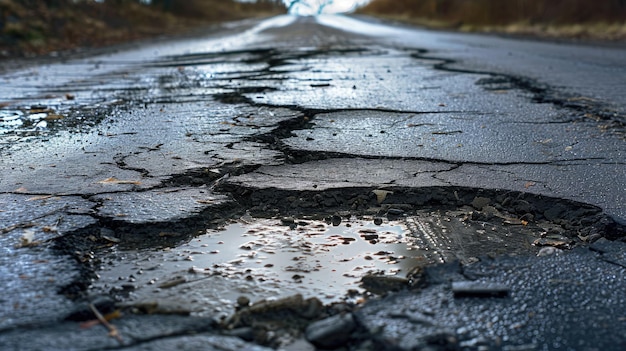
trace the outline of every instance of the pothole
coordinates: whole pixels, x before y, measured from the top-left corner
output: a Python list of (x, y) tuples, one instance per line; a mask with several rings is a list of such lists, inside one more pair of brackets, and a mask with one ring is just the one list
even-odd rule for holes
[(51, 97), (43, 104), (35, 104), (28, 106), (0, 106), (0, 148), (12, 146), (19, 143), (34, 140), (45, 140), (66, 130), (70, 134), (84, 132), (102, 122), (107, 115), (112, 113), (111, 105), (101, 104), (76, 106), (73, 96), (71, 98)]
[(315, 297), (325, 304), (344, 301), (353, 302), (369, 295), (392, 290), (399, 284), (409, 287), (412, 272), (427, 265), (458, 260), (467, 263), (478, 261), (481, 256), (536, 254), (543, 245), (565, 248), (575, 245), (574, 241), (559, 233), (555, 225), (540, 221), (530, 224), (524, 221), (497, 217), (492, 221), (468, 207), (452, 210), (419, 211), (383, 219), (379, 217), (331, 216), (325, 219), (281, 217), (272, 219), (254, 218), (247, 215), (219, 230), (210, 229), (186, 243), (172, 248), (148, 250), (130, 250), (114, 249), (98, 272), (100, 279), (91, 287), (91, 292), (117, 295), (130, 307), (152, 313), (178, 313), (214, 316), (232, 314), (242, 296), (253, 303), (264, 300), (274, 300), (298, 294), (306, 298)]
[(391, 221), (377, 225), (371, 220), (351, 218), (335, 225), (324, 221), (303, 219), (287, 223), (278, 219), (262, 219), (250, 217), (246, 220), (230, 224), (222, 230), (211, 230), (176, 248), (135, 252), (131, 251), (118, 251), (99, 273), (100, 277), (93, 289), (107, 292), (128, 293), (132, 303), (157, 303), (163, 308), (178, 312), (211, 313), (234, 310), (236, 299), (243, 294), (253, 301), (281, 298), (298, 293), (308, 297), (315, 296), (326, 303), (342, 299), (349, 290), (363, 292), (358, 283), (364, 274), (376, 272), (391, 275), (404, 271), (420, 262), (412, 253), (413, 248), (406, 227), (399, 221)]

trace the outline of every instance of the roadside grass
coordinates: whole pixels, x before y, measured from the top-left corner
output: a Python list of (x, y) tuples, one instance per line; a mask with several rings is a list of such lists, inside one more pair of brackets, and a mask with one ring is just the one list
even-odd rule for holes
[(0, 0), (0, 57), (27, 57), (81, 48), (101, 47), (135, 40), (163, 35), (180, 34), (221, 22), (252, 17), (267, 16), (285, 12), (284, 8), (279, 7), (269, 1), (245, 4), (230, 0), (196, 0), (172, 1), (173, 6), (166, 11), (159, 6), (149, 6), (133, 0), (122, 0), (99, 2), (88, 0), (81, 1), (67, 0)]
[(491, 32), (561, 38), (601, 40), (608, 41), (626, 41), (626, 0), (509, 0), (505, 1), (499, 0), (374, 0), (368, 5), (359, 9), (358, 13), (382, 17), (439, 29), (451, 29), (474, 32)]
[(470, 32), (487, 32), (552, 38), (561, 38), (606, 41), (626, 41), (626, 24), (608, 23), (567, 24), (554, 25), (536, 24), (532, 24), (522, 22), (499, 26), (481, 26), (477, 27), (471, 26), (461, 26), (459, 30)]

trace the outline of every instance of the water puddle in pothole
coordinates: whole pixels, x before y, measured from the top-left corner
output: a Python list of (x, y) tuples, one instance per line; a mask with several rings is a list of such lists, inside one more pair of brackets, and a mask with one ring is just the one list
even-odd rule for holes
[(126, 294), (134, 304), (159, 304), (159, 309), (168, 309), (172, 312), (194, 311), (194, 313), (232, 311), (236, 299), (243, 295), (254, 301), (279, 298), (299, 293), (307, 297), (315, 296), (325, 303), (337, 301), (344, 297), (349, 290), (362, 291), (359, 285), (361, 277), (370, 273), (393, 275), (406, 272), (420, 263), (420, 257), (401, 222), (386, 222), (377, 226), (372, 220), (349, 219), (336, 227), (323, 221), (298, 220), (290, 228), (276, 219), (256, 219), (248, 223), (234, 223), (221, 230), (211, 230), (187, 243), (171, 249), (138, 252), (118, 251), (99, 273), (100, 279), (94, 283), (93, 290)]
[(278, 219), (258, 219), (252, 218), (228, 225), (222, 230), (210, 230), (186, 243), (173, 248), (149, 250), (114, 250), (98, 273), (100, 277), (93, 285), (92, 292), (119, 295), (125, 303), (148, 312), (171, 313), (191, 313), (199, 315), (228, 315), (234, 311), (237, 299), (243, 295), (252, 302), (276, 299), (301, 293), (305, 298), (316, 297), (324, 303), (340, 301), (366, 292), (360, 285), (361, 278), (371, 274), (404, 277), (416, 267), (456, 260), (469, 263), (484, 255), (523, 254), (536, 254), (539, 249), (535, 244), (546, 232), (555, 230), (548, 222), (529, 225), (504, 221), (499, 224), (470, 220), (466, 210), (452, 211), (426, 211), (377, 224), (371, 219), (358, 219), (354, 217), (333, 224), (318, 220), (297, 219), (287, 223)]

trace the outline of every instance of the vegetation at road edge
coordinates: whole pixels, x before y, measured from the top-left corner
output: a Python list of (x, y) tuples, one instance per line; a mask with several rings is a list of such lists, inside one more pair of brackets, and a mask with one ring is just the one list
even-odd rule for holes
[(282, 13), (286, 11), (281, 1), (261, 0), (254, 3), (245, 3), (229, 0), (155, 0), (149, 3), (139, 0), (0, 0), (0, 57), (18, 57), (38, 55), (84, 47), (98, 47), (166, 34), (180, 34), (219, 22)]
[(477, 31), (535, 35), (540, 36), (608, 40), (626, 40), (626, 0), (504, 0), (374, 0), (368, 5), (358, 10), (359, 13), (384, 17), (424, 25), (430, 27), (456, 29), (467, 31)]

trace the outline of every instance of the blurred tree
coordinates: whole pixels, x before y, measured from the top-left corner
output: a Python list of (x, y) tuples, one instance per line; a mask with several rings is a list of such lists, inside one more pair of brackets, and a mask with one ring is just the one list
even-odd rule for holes
[(153, 6), (157, 7), (164, 11), (171, 11), (172, 9), (172, 1), (174, 0), (152, 0), (151, 2)]
[(46, 6), (51, 7), (59, 7), (65, 5), (70, 5), (68, 0), (44, 0), (43, 2)]
[(366, 13), (393, 14), (408, 17), (443, 21), (455, 25), (500, 25), (512, 23), (547, 24), (607, 23), (622, 23), (626, 21), (626, 0), (510, 0), (506, 1), (500, 0), (374, 0), (361, 11)]

